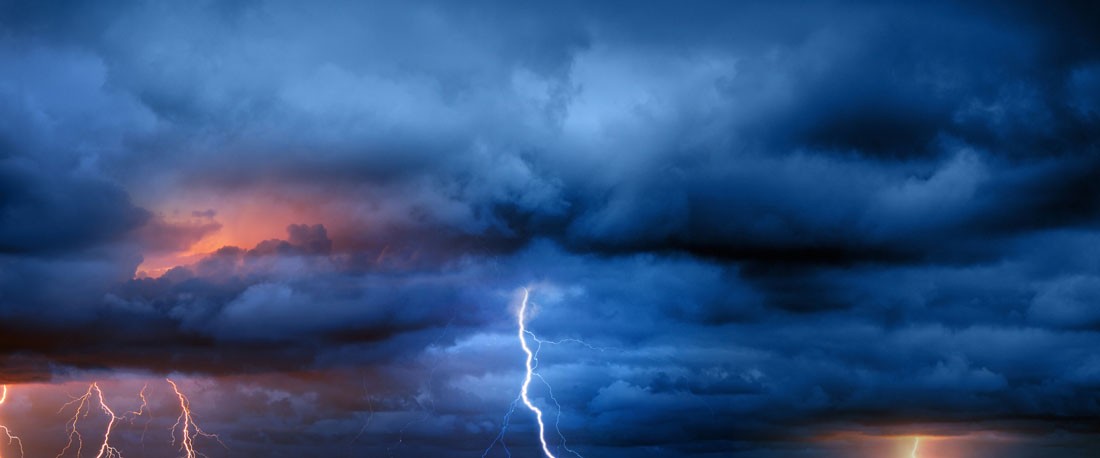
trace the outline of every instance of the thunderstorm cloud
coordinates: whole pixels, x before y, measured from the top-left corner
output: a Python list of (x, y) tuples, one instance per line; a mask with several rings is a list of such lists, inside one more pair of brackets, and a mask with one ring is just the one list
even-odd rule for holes
[[(193, 375), (223, 387), (206, 405), (232, 456), (480, 456), (496, 435), (523, 378), (514, 318), (520, 289), (531, 288), (533, 310), (527, 326), (544, 340), (538, 367), (561, 407), (550, 409), (571, 447), (587, 457), (870, 457), (845, 437), (977, 437), (977, 456), (1084, 457), (1100, 454), (1100, 13), (1095, 5), (1066, 2), (388, 2), (197, 1), (30, 2), (0, 0), (0, 382), (60, 383), (106, 373)], [(537, 456), (532, 419), (517, 411), (512, 452)], [(538, 384), (539, 403), (551, 396)]]

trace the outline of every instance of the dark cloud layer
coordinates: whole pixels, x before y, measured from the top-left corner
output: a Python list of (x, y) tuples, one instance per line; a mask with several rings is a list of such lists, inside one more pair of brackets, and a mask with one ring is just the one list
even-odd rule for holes
[[(1095, 5), (1072, 3), (952, 2), (694, 3), (334, 2), (321, 5), (277, 2), (11, 2), (0, 2), (0, 377), (9, 382), (68, 379), (105, 371), (184, 372), (223, 379), (225, 392), (250, 393), (222, 402), (275, 432), (261, 438), (225, 419), (227, 441), (254, 456), (394, 452), (407, 456), (477, 456), (492, 440), (521, 380), (513, 319), (519, 287), (533, 289), (532, 329), (547, 340), (539, 366), (561, 407), (553, 409), (541, 384), (534, 395), (557, 414), (571, 446), (589, 456), (858, 456), (837, 435), (1008, 434), (1020, 442), (998, 456), (1091, 456), (1097, 452), (1100, 384), (1100, 264), (1100, 42)], [(322, 389), (278, 426), (263, 417), (263, 390), (233, 377), (363, 370), (376, 384), (369, 409), (380, 416), (361, 441), (337, 450), (332, 437), (356, 436), (366, 415), (363, 403)], [(191, 257), (159, 278), (134, 277), (142, 259), (185, 252), (197, 242), (234, 229), (234, 207), (260, 200), (302, 212), (283, 237)], [(518, 414), (508, 442), (533, 453), (530, 420)], [(226, 206), (187, 206), (209, 195)]]

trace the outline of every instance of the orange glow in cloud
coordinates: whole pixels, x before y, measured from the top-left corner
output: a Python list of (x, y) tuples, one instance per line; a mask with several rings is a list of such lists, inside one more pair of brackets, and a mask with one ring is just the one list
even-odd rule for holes
[[(169, 224), (194, 224), (203, 219), (220, 223), (221, 227), (198, 240), (185, 249), (167, 252), (148, 252), (144, 254), (144, 260), (137, 268), (137, 277), (159, 277), (173, 267), (193, 264), (209, 254), (225, 246), (235, 246), (248, 249), (265, 240), (287, 238), (286, 227), (292, 224), (324, 224), (333, 219), (332, 213), (326, 214), (323, 206), (308, 202), (303, 199), (293, 200), (278, 197), (261, 192), (211, 196), (162, 203), (150, 207)], [(205, 212), (213, 209), (213, 216), (193, 215), (192, 212)]]

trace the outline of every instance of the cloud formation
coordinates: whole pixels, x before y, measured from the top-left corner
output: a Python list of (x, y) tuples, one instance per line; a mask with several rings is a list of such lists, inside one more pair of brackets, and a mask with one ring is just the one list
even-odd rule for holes
[[(237, 449), (273, 457), (321, 450), (333, 435), (356, 435), (366, 414), (360, 399), (309, 387), (289, 374), (366, 372), (375, 384), (379, 422), (360, 446), (378, 454), (400, 441), (403, 456), (469, 456), (490, 443), (514, 395), (519, 375), (512, 323), (517, 288), (531, 286), (536, 304), (530, 327), (545, 339), (583, 339), (591, 345), (549, 345), (539, 363), (561, 406), (561, 427), (576, 448), (594, 456), (853, 456), (843, 434), (883, 437), (923, 431), (949, 436), (998, 432), (1019, 439), (1003, 456), (1037, 456), (1052, 446), (1064, 457), (1094, 454), (1100, 383), (1097, 243), (1100, 211), (1100, 42), (1091, 5), (838, 2), (808, 5), (646, 2), (628, 7), (606, 4), (332, 2), (320, 5), (267, 1), (168, 5), (120, 1), (103, 4), (5, 3), (0, 9), (0, 376), (7, 382), (69, 380), (104, 371), (179, 372), (221, 380), (222, 393), (248, 394), (232, 406), (259, 417), (275, 403), (251, 376), (317, 393), (267, 439), (237, 429), (224, 435)], [(153, 258), (176, 267), (137, 275)], [(516, 448), (533, 446), (517, 432)]]

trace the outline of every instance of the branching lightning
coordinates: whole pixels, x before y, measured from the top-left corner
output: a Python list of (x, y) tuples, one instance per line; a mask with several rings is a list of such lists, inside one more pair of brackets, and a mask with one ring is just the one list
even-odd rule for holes
[(918, 452), (920, 441), (920, 436), (915, 436), (914, 439), (913, 447), (910, 456), (910, 458), (918, 458)]
[[(14, 444), (17, 444), (19, 449), (21, 458), (24, 456), (23, 444), (19, 437), (12, 434), (8, 427), (4, 425), (0, 425), (0, 429), (7, 438), (9, 447)], [(0, 405), (3, 405), (6, 400), (8, 390), (7, 385), (3, 385), (0, 388)]]
[[(77, 458), (82, 456), (85, 443), (85, 438), (78, 428), (81, 418), (85, 418), (96, 408), (107, 417), (107, 424), (95, 458), (122, 458), (122, 452), (111, 443), (112, 434), (119, 422), (126, 421), (132, 424), (139, 417), (146, 416), (149, 408), (146, 393), (148, 386), (144, 386), (138, 395), (141, 401), (138, 409), (118, 414), (107, 404), (104, 394), (97, 382), (92, 382), (82, 395), (73, 398), (59, 409), (59, 414), (71, 406), (75, 406), (72, 416), (65, 422), (68, 439), (66, 445), (54, 458), (62, 458), (72, 451)], [(221, 442), (216, 435), (206, 433), (196, 425), (191, 413), (189, 402), (172, 380), (168, 380), (180, 404), (181, 413), (171, 430), (173, 434), (173, 444), (176, 444), (175, 430), (181, 430), (180, 449), (186, 458), (196, 458), (204, 455), (195, 451), (193, 441), (199, 435), (212, 438)], [(144, 430), (141, 437), (144, 446)], [(148, 421), (144, 427), (148, 428)]]
[(171, 429), (173, 436), (173, 444), (177, 443), (175, 436), (175, 432), (178, 428), (180, 432), (180, 438), (178, 442), (180, 445), (180, 451), (184, 453), (184, 458), (189, 458), (206, 457), (206, 455), (195, 450), (194, 439), (200, 436), (213, 439), (224, 447), (225, 445), (216, 434), (205, 433), (195, 422), (190, 409), (190, 403), (186, 396), (180, 391), (176, 383), (170, 379), (165, 379), (171, 386), (178, 400), (181, 412), (176, 422)]
[(111, 445), (111, 435), (117, 422), (129, 419), (131, 421), (145, 412), (147, 405), (143, 389), (139, 396), (143, 402), (138, 410), (127, 412), (121, 415), (116, 414), (107, 404), (102, 391), (97, 382), (93, 382), (88, 387), (84, 394), (63, 405), (59, 413), (72, 405), (76, 405), (73, 415), (66, 423), (66, 430), (68, 434), (68, 442), (56, 457), (59, 458), (63, 456), (76, 445), (76, 456), (80, 457), (83, 449), (84, 439), (78, 429), (78, 423), (81, 417), (87, 417), (95, 404), (101, 412), (107, 416), (108, 422), (103, 436), (103, 440), (98, 449), (96, 458), (122, 458), (121, 452), (115, 447)]
[(82, 412), (88, 410), (86, 407), (89, 399), (91, 398), (94, 384), (89, 386), (88, 389), (84, 395), (75, 398), (71, 401), (63, 405), (58, 411), (59, 414), (71, 405), (76, 404), (76, 408), (74, 414), (66, 424), (66, 430), (68, 433), (68, 441), (61, 451), (55, 457), (60, 458), (66, 454), (76, 442), (76, 456), (79, 457), (83, 448), (83, 437), (78, 430), (77, 425)]
[[(557, 412), (555, 419), (555, 429), (557, 432), (561, 441), (560, 446), (563, 449), (579, 458), (584, 458), (579, 453), (567, 446), (567, 442), (565, 436), (561, 433), (560, 428), (561, 413), (562, 409), (560, 404), (554, 396), (551, 386), (539, 373), (534, 374), (540, 379), (547, 388), (548, 396), (555, 405)], [(537, 358), (538, 350), (535, 353)]]
[(510, 404), (509, 410), (506, 413), (502, 422), (502, 426), (500, 431), (494, 440), (484, 452), (481, 458), (486, 458), (494, 446), (499, 443), (508, 458), (511, 458), (511, 454), (504, 439), (506, 433), (510, 422), (510, 418), (514, 413), (516, 405), (521, 401), (518, 397)]
[(528, 389), (533, 375), (535, 355), (529, 347), (526, 340), (525, 314), (529, 297), (529, 292), (525, 287), (523, 300), (518, 315), (518, 337), (522, 348), (526, 355), (526, 371), (524, 380), (521, 387), (520, 396), (525, 406), (530, 410), (535, 413), (537, 422), (539, 427), (539, 438), (544, 454), (549, 458), (557, 458), (550, 451), (545, 439), (545, 426), (543, 420), (543, 412), (530, 401), (528, 394)]
[[(481, 458), (485, 458), (495, 445), (499, 443), (507, 456), (511, 457), (510, 451), (504, 441), (510, 419), (514, 412), (516, 405), (521, 402), (531, 411), (535, 414), (539, 429), (539, 439), (543, 453), (548, 458), (559, 458), (551, 452), (546, 439), (546, 428), (543, 418), (543, 411), (536, 406), (530, 399), (528, 394), (531, 381), (534, 377), (538, 377), (547, 388), (548, 397), (553, 401), (557, 409), (555, 427), (561, 440), (560, 447), (579, 458), (583, 458), (580, 454), (565, 445), (566, 441), (559, 427), (561, 415), (561, 405), (554, 396), (550, 385), (536, 370), (538, 366), (538, 356), (543, 344), (560, 344), (570, 342), (580, 344), (594, 350), (602, 351), (606, 349), (590, 345), (583, 341), (576, 339), (565, 339), (558, 341), (548, 341), (539, 339), (535, 334), (527, 330), (525, 325), (527, 307), (529, 298), (529, 290), (524, 287), (524, 294), (517, 317), (518, 330), (517, 335), (521, 347), (526, 355), (525, 366), (525, 376), (521, 387), (519, 396), (513, 401), (504, 417), (501, 430), (489, 447), (484, 452)], [(528, 343), (528, 337), (537, 344), (533, 351)]]

